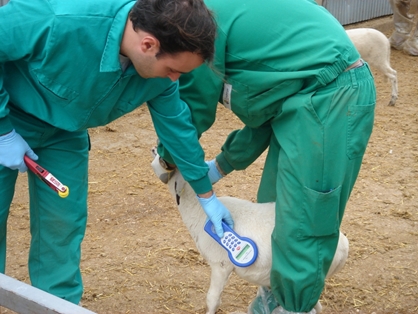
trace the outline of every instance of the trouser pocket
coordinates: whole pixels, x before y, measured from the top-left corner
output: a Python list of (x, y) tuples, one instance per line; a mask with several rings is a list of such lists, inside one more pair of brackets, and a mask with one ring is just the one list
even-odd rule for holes
[(348, 111), (347, 118), (347, 157), (350, 159), (361, 157), (364, 155), (368, 141), (372, 132), (374, 117), (374, 112), (375, 104), (363, 106), (350, 106)]
[(299, 228), (299, 237), (317, 237), (333, 235), (337, 234), (339, 231), (339, 207), (341, 190), (341, 186), (328, 192), (320, 192), (304, 187), (304, 195), (302, 215)]

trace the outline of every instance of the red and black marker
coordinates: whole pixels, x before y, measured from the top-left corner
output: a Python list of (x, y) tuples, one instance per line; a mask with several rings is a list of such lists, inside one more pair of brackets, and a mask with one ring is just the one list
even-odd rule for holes
[(45, 169), (40, 166), (34, 161), (27, 156), (25, 154), (24, 159), (24, 160), (29, 170), (30, 170), (35, 174), (52, 189), (57, 192), (60, 197), (63, 198), (67, 197), (69, 194), (69, 189), (68, 187), (64, 185), (49, 172)]

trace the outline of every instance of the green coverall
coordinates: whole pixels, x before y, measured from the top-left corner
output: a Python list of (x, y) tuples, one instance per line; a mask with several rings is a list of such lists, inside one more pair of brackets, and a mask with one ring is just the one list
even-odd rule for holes
[[(339, 230), (345, 207), (361, 166), (362, 158), (372, 130), (376, 97), (374, 81), (367, 64), (349, 71), (344, 71), (361, 57), (340, 24), (326, 9), (309, 0), (204, 0), (208, 7), (214, 11), (218, 25), (215, 60), (213, 68), (203, 65), (180, 79), (180, 95), (192, 110), (193, 120), (200, 135), (214, 123), (218, 101), (230, 108), (246, 126), (230, 134), (216, 159), (224, 173), (246, 168), (269, 147), (257, 198), (259, 202), (276, 201), (276, 220), (272, 238), (273, 263), (271, 273), (271, 286), (276, 299), (287, 311), (308, 312), (316, 305), (324, 286), (324, 281), (338, 243)], [(159, 152), (164, 160), (171, 161), (169, 154), (160, 145)]]
[[(38, 162), (68, 186), (71, 192), (67, 198), (61, 198), (29, 171), (31, 245), (29, 257), (29, 271), (32, 285), (77, 304), (80, 300), (83, 290), (80, 270), (80, 245), (85, 234), (87, 214), (88, 162), (89, 143), (87, 129), (106, 124), (147, 102), (158, 137), (173, 154), (174, 161), (181, 166), (183, 175), (198, 194), (211, 190), (211, 184), (207, 174), (208, 170), (195, 128), (191, 122), (189, 110), (185, 103), (179, 100), (178, 82), (171, 82), (169, 78), (142, 79), (131, 64), (123, 73), (119, 57), (119, 49), (129, 12), (135, 1), (125, 0), (74, 0), (70, 1), (44, 0), (13, 0), (0, 9), (0, 134), (6, 134), (14, 128), (26, 141), (39, 157)], [(5, 272), (7, 220), (18, 171), (0, 166), (0, 272)]]

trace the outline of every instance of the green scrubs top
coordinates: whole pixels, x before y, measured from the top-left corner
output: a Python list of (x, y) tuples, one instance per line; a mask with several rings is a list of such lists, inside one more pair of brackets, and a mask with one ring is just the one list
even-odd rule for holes
[[(13, 0), (0, 9), (0, 135), (9, 132), (13, 126), (8, 116), (9, 110), (8, 106), (15, 106), (27, 113), (60, 129), (68, 131), (76, 131), (107, 124), (147, 102), (158, 137), (170, 152), (183, 175), (197, 193), (203, 193), (212, 189), (207, 174), (208, 169), (204, 161), (204, 153), (199, 144), (195, 128), (191, 123), (189, 110), (185, 103), (179, 99), (178, 83), (166, 78), (145, 79), (139, 76), (132, 65), (123, 73), (119, 58), (120, 45), (129, 12), (135, 2), (130, 0), (108, 0), (112, 5), (102, 5), (102, 0), (76, 0), (68, 1), (46, 0)], [(85, 24), (91, 25), (88, 29), (81, 26)]]
[[(230, 109), (246, 124), (240, 134), (232, 133), (225, 144), (223, 150), (228, 150), (228, 162), (224, 158), (225, 151), (217, 157), (218, 161), (225, 173), (246, 168), (268, 147), (272, 131), (269, 121), (281, 112), (283, 102), (290, 96), (300, 92), (308, 93), (328, 84), (348, 67), (361, 57), (340, 24), (326, 9), (309, 0), (266, 0), (261, 2), (250, 0), (204, 0), (208, 7), (214, 11), (218, 27), (218, 37), (216, 41), (216, 52), (213, 66), (204, 65), (179, 78), (181, 98), (189, 105), (193, 115), (193, 120), (200, 135), (210, 127), (215, 120), (216, 108), (218, 101)], [(166, 159), (170, 160), (169, 156), (160, 148), (161, 155)], [(238, 147), (241, 152), (229, 151)], [(241, 151), (243, 147), (247, 148), (246, 152)], [(239, 158), (234, 159), (238, 152)]]

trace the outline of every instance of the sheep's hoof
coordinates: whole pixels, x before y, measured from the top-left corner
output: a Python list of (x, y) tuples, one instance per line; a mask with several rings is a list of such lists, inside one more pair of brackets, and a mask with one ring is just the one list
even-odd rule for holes
[(395, 106), (396, 100), (397, 102), (398, 97), (394, 95), (392, 95), (391, 99), (388, 105), (389, 106)]

